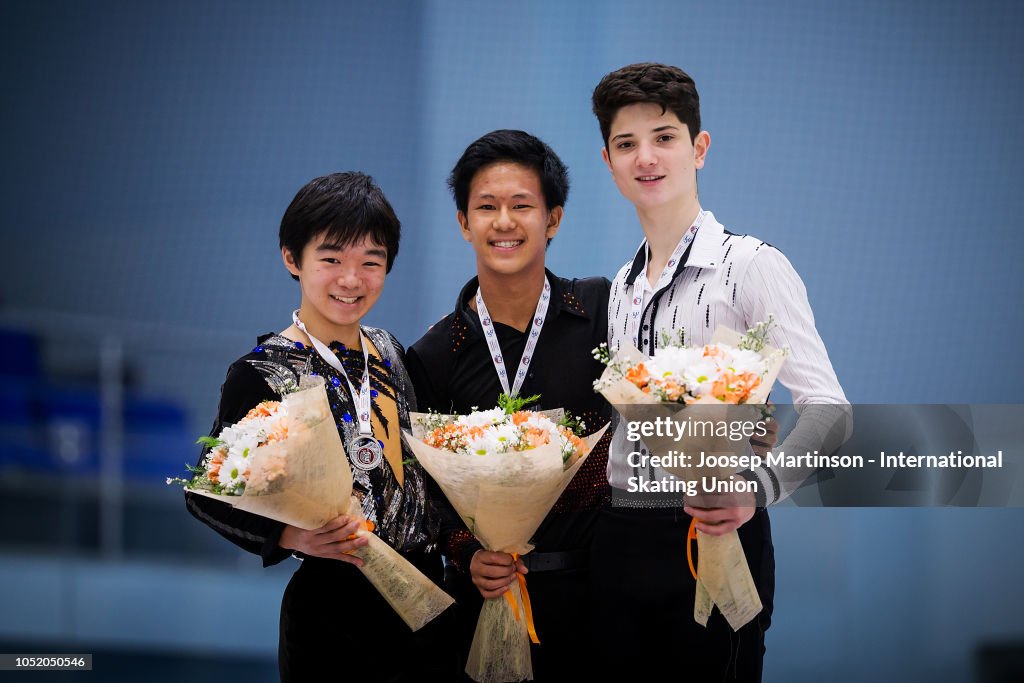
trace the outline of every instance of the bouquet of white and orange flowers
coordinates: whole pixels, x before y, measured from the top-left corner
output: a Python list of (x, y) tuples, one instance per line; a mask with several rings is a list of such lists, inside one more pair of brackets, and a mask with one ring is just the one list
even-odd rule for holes
[[(424, 426), (431, 430), (424, 434), (423, 441), (432, 447), (466, 455), (481, 455), (531, 451), (550, 444), (556, 444), (564, 465), (571, 465), (588, 450), (584, 441), (572, 430), (572, 424), (564, 419), (556, 423), (546, 414), (530, 411), (515, 410), (510, 412), (500, 407), (489, 410), (479, 411), (448, 421), (445, 416), (431, 414), (421, 419)], [(585, 424), (578, 427), (584, 430)]]
[[(430, 473), (476, 538), (489, 550), (508, 553), (517, 557), (533, 550), (529, 540), (608, 426), (583, 439), (575, 433), (585, 427), (565, 417), (563, 411), (536, 412), (520, 410), (540, 397), (520, 398), (501, 396), (498, 408), (457, 416), (430, 414), (413, 415), (413, 433), (405, 435), (419, 462)], [(519, 576), (503, 597), (484, 600), (465, 672), (476, 681), (513, 681), (533, 679), (529, 643), (536, 640), (525, 579)]]
[(217, 437), (202, 437), (196, 442), (210, 448), (198, 467), (187, 466), (194, 476), (190, 479), (168, 478), (167, 484), (180, 483), (192, 491), (201, 490), (220, 495), (242, 496), (248, 488), (250, 495), (267, 491), (271, 484), (285, 473), (285, 452), (280, 449), (266, 450), (258, 458), (250, 456), (256, 453), (256, 449), (284, 441), (288, 435), (287, 407), (281, 401), (263, 401), (251, 410), (237, 423), (223, 429)]
[[(168, 478), (167, 484), (181, 484), (192, 493), (220, 500), (234, 507), (304, 529), (316, 529), (340, 514), (361, 517), (361, 506), (352, 494), (353, 476), (327, 400), (323, 377), (303, 377), (299, 387), (278, 401), (265, 401), (254, 408), (237, 424), (224, 428), (217, 437), (205, 437), (199, 440), (210, 449), (199, 466), (190, 468), (191, 479)], [(389, 545), (373, 533), (373, 524), (364, 520), (359, 535), (368, 537), (369, 544), (352, 553), (364, 561), (360, 569), (412, 630), (417, 630), (450, 606), (453, 600)]]
[[(622, 415), (637, 441), (641, 438), (660, 468), (682, 482), (700, 482), (702, 492), (743, 490), (730, 482), (742, 467), (717, 464), (741, 462), (759, 420), (765, 419), (767, 398), (787, 352), (767, 346), (767, 335), (773, 321), (769, 319), (743, 334), (724, 328), (717, 329), (710, 344), (687, 347), (679, 340), (664, 338), (651, 358), (632, 348), (623, 348), (612, 354), (605, 344), (595, 350), (595, 356), (608, 366), (594, 386)], [(694, 618), (705, 626), (713, 605), (717, 605), (735, 631), (755, 617), (763, 609), (735, 531), (718, 537), (700, 533), (691, 525), (690, 537), (697, 540), (699, 565), (693, 569), (697, 584)], [(714, 465), (699, 465), (710, 460)]]

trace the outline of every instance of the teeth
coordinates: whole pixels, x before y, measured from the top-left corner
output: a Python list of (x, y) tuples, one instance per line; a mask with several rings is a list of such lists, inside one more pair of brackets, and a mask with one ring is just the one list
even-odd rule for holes
[(499, 247), (508, 248), (517, 246), (523, 242), (521, 241), (497, 241), (493, 242), (494, 246)]
[(332, 298), (346, 304), (354, 304), (360, 297), (342, 297), (331, 295), (331, 299)]
[(648, 181), (660, 179), (663, 176), (642, 176), (638, 178), (641, 181)]

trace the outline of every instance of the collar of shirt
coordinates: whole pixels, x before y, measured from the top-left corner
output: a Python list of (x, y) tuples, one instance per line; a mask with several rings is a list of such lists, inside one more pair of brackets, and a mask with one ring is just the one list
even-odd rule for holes
[[(672, 276), (673, 281), (686, 267), (707, 268), (718, 268), (717, 258), (722, 242), (725, 238), (725, 227), (717, 221), (712, 213), (708, 211), (690, 247), (688, 256), (681, 260)], [(647, 262), (648, 254), (648, 245), (645, 239), (638, 249), (626, 278), (626, 286), (633, 286), (637, 278)], [(680, 241), (685, 238), (685, 233)], [(645, 289), (650, 289), (649, 284)]]
[[(560, 314), (564, 312), (587, 319), (592, 318), (592, 313), (587, 312), (582, 306), (576, 305), (569, 301), (568, 293), (564, 281), (546, 269), (545, 273), (551, 287), (551, 297), (545, 321), (545, 326), (555, 321)], [(483, 337), (483, 332), (478, 314), (469, 305), (475, 296), (479, 285), (478, 277), (474, 276), (464, 287), (459, 294), (456, 304), (456, 310), (466, 325), (477, 335)], [(466, 349), (464, 345), (459, 350)]]

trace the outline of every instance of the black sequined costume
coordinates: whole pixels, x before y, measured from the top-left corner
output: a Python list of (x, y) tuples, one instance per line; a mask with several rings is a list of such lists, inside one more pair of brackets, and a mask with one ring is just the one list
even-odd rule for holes
[[(541, 645), (533, 648), (535, 680), (571, 680), (581, 677), (584, 657), (579, 657), (588, 640), (589, 581), (589, 549), (599, 512), (611, 500), (606, 471), (610, 428), (560, 497), (532, 540), (537, 549), (523, 558), (531, 568), (527, 581)], [(592, 355), (593, 349), (606, 341), (609, 282), (603, 278), (568, 280), (546, 273), (552, 289), (547, 315), (520, 396), (541, 395), (540, 403), (530, 408), (549, 409), (562, 408), (583, 419), (590, 434), (612, 419), (612, 408), (592, 387), (604, 368)], [(468, 306), (479, 286), (475, 277), (460, 292), (455, 311), (438, 322), (408, 350), (407, 362), (421, 410), (460, 414), (494, 407), (502, 390), (477, 314)], [(449, 573), (447, 587), (459, 603), (460, 640), (467, 650), (482, 599), (469, 579), (468, 568), (472, 555), (481, 547), (445, 501), (441, 533), (442, 549), (456, 571)], [(513, 375), (524, 351), (527, 334), (500, 323), (494, 325), (506, 367)]]
[[(312, 557), (304, 559), (288, 585), (282, 603), (279, 655), (282, 680), (310, 680), (326, 671), (337, 670), (364, 680), (407, 680), (414, 680), (413, 671), (431, 670), (439, 623), (429, 625), (414, 635), (352, 564)], [(230, 366), (222, 391), (218, 414), (211, 433), (214, 437), (225, 427), (237, 422), (260, 401), (278, 399), (286, 386), (304, 373), (324, 376), (329, 403), (344, 444), (359, 433), (354, 407), (345, 378), (311, 349), (277, 334), (260, 337), (257, 347)], [(376, 533), (437, 583), (442, 581), (440, 558), (435, 546), (437, 517), (427, 503), (424, 474), (401, 440), (404, 482), (400, 485), (386, 458), (370, 472), (352, 468), (355, 494), (361, 498), (363, 516), (374, 523)], [(395, 338), (384, 330), (364, 326), (362, 331), (371, 344), (370, 373), (375, 414), (386, 432), (409, 427), (409, 411), (416, 408), (404, 362), (404, 352)], [(278, 545), (284, 524), (237, 509), (212, 499), (186, 494), (187, 508), (198, 519), (235, 544), (262, 557), (264, 566), (276, 564), (292, 554)], [(351, 378), (363, 376), (363, 353), (331, 345)], [(399, 424), (389, 424), (379, 407), (390, 402), (397, 410)], [(346, 642), (352, 644), (348, 657), (336, 656)], [(400, 651), (409, 654), (418, 662), (392, 656)]]

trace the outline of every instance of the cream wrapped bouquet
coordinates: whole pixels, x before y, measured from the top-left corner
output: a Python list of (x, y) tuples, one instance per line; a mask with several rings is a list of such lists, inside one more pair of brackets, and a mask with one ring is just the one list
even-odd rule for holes
[[(613, 356), (603, 344), (594, 354), (608, 366), (594, 386), (628, 422), (672, 421), (674, 428), (641, 437), (650, 454), (660, 457), (659, 467), (679, 480), (700, 482), (727, 481), (743, 467), (699, 466), (702, 455), (734, 455), (747, 441), (736, 442), (734, 430), (710, 428), (699, 432), (693, 428), (694, 420), (715, 425), (755, 422), (761, 415), (769, 393), (784, 360), (785, 350), (772, 349), (766, 342), (772, 320), (756, 325), (744, 335), (720, 326), (707, 345), (690, 347), (666, 338), (651, 358), (632, 347), (619, 349)], [(686, 547), (695, 537), (698, 549), (698, 566), (692, 569), (696, 579), (694, 619), (705, 626), (713, 605), (717, 606), (735, 631), (751, 620), (763, 609), (736, 531), (715, 537), (697, 531), (692, 524)], [(670, 457), (682, 453), (691, 459)]]
[[(413, 432), (405, 435), (418, 460), (439, 485), (466, 525), (486, 549), (520, 556), (532, 551), (529, 540), (608, 426), (582, 440), (564, 425), (562, 411), (534, 412), (517, 409), (539, 398), (513, 399), (502, 397), (501, 407), (460, 416), (428, 414), (413, 415)], [(465, 672), (478, 682), (533, 680), (529, 641), (537, 642), (525, 580), (521, 574), (503, 597), (484, 600)]]
[[(352, 495), (353, 481), (350, 466), (328, 403), (323, 377), (304, 377), (297, 390), (284, 396), (280, 402), (263, 402), (238, 423), (224, 429), (218, 437), (201, 439), (210, 449), (199, 467), (189, 468), (193, 476), (188, 480), (173, 478), (166, 483), (180, 483), (190, 492), (225, 502), (234, 507), (304, 529), (316, 529), (338, 515), (361, 516), (359, 501)], [(359, 535), (367, 537), (369, 544), (352, 553), (363, 560), (362, 572), (413, 631), (419, 629), (451, 605), (453, 600), (396, 551), (372, 532), (372, 524), (364, 520)]]

